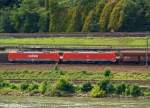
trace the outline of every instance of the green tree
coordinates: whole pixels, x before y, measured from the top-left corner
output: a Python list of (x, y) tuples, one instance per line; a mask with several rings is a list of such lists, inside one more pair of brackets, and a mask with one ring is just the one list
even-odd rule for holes
[(44, 9), (43, 9), (38, 12), (39, 14), (39, 32), (48, 32), (49, 30), (49, 12)]
[(49, 4), (50, 0), (45, 0), (44, 5), (45, 5), (45, 9), (48, 10), (49, 8)]
[(0, 0), (0, 8), (4, 7), (8, 7), (19, 4), (19, 0)]
[(82, 20), (80, 10), (77, 8), (79, 7), (75, 7), (71, 16), (70, 24), (68, 25), (67, 32), (77, 32), (81, 31), (82, 27)]
[[(129, 30), (132, 26), (132, 29), (130, 30), (135, 31), (146, 31), (150, 30), (150, 25), (149, 27), (150, 23), (150, 14), (149, 16), (150, 10), (150, 1), (148, 0), (135, 0), (135, 8), (130, 15), (133, 14), (135, 16), (134, 19), (133, 18), (132, 21), (130, 17), (127, 18), (128, 23), (129, 21), (129, 19), (128, 18), (130, 18), (130, 22), (133, 22), (133, 19), (135, 22), (130, 24), (133, 24), (131, 27), (126, 25), (125, 31), (127, 27), (130, 27)], [(134, 26), (135, 25), (137, 26)]]
[(82, 32), (95, 32), (100, 31), (104, 32), (111, 31), (150, 31), (150, 1), (148, 0), (0, 0), (0, 32)]
[(13, 23), (10, 16), (10, 13), (6, 11), (2, 12), (0, 12), (0, 32), (7, 32), (8, 33), (15, 32), (14, 24)]
[(136, 3), (132, 0), (122, 0), (124, 1), (120, 1), (116, 6), (113, 11), (111, 15), (110, 24), (109, 22), (109, 27), (113, 32), (113, 30), (116, 31), (131, 31), (135, 29), (135, 28), (138, 29), (134, 26), (136, 25), (135, 22), (136, 24), (137, 10)]
[(101, 14), (103, 8), (104, 8), (106, 1), (104, 0), (100, 0), (99, 2), (94, 9), (91, 10), (85, 20), (82, 31), (85, 32), (95, 32), (99, 31), (99, 23), (98, 25), (99, 22), (98, 21)]
[(110, 16), (111, 13), (115, 5), (118, 1), (119, 0), (114, 0), (116, 1), (109, 2), (106, 4), (104, 8), (100, 17), (99, 23), (100, 25), (100, 31), (104, 32), (108, 31), (108, 27)]
[(37, 32), (38, 32), (39, 28), (38, 25), (39, 19), (39, 15), (36, 13), (27, 12), (26, 14), (25, 12), (25, 18), (23, 28), (24, 28), (23, 31), (26, 32), (30, 33)]
[(60, 8), (57, 0), (50, 0), (49, 5), (50, 12), (50, 16), (49, 29), (50, 32), (58, 32), (59, 30), (59, 22), (58, 24), (59, 20), (58, 15), (60, 18), (59, 14)]
[(109, 26), (110, 31), (114, 31), (112, 32), (117, 31), (118, 31), (118, 29), (122, 26), (123, 22), (124, 14), (124, 9), (123, 11), (124, 7), (123, 4), (124, 6), (124, 1), (126, 0), (120, 0), (116, 5), (113, 10), (110, 17)]

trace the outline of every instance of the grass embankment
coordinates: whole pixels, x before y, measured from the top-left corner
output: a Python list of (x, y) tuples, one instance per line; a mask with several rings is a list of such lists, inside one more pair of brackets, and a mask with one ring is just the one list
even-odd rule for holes
[[(39, 80), (37, 79), (54, 80), (60, 78), (61, 76), (65, 76), (70, 80), (101, 80), (103, 77), (103, 71), (105, 70), (94, 72), (96, 71), (85, 71), (81, 70), (75, 71), (76, 70), (70, 71), (72, 70), (68, 71), (60, 69), (52, 69), (50, 70), (32, 70), (19, 70), (11, 71), (9, 70), (5, 71), (1, 70), (0, 73), (0, 79), (32, 79)], [(130, 71), (126, 72), (125, 70), (120, 70), (120, 71), (112, 69), (113, 77), (112, 75), (112, 80), (150, 80), (150, 73), (148, 71), (144, 70), (140, 72), (133, 71), (129, 72)]]
[(42, 96), (40, 95), (49, 96), (89, 96), (98, 98), (105, 97), (124, 97), (128, 96), (132, 97), (145, 96), (149, 96), (150, 92), (150, 91), (149, 87), (143, 89), (143, 88), (137, 85), (129, 84), (125, 83), (117, 84), (112, 84), (112, 82), (110, 80), (112, 75), (111, 71), (107, 70), (103, 75), (103, 79), (101, 80), (95, 84), (90, 84), (92, 83), (88, 82), (81, 84), (75, 84), (69, 81), (64, 77), (61, 77), (53, 84), (47, 81), (41, 82), (43, 83), (35, 82), (31, 82), (31, 81), (19, 83), (13, 83), (4, 81), (0, 81), (0, 95), (13, 95), (22, 96), (26, 95), (31, 96)]
[[(59, 44), (67, 45), (71, 44), (78, 45), (103, 45), (101, 46), (109, 45), (113, 47), (145, 47), (146, 45), (146, 40), (145, 38), (131, 37), (120, 37), (122, 38), (116, 37), (86, 37), (76, 38), (72, 37), (68, 37), (66, 38), (63, 37), (59, 38), (25, 38), (21, 39), (17, 38), (8, 38), (10, 39), (6, 38), (6, 39), (1, 38), (0, 41), (0, 45), (26, 45), (26, 44), (30, 45), (37, 44), (42, 45), (40, 44), (57, 45), (61, 45)], [(68, 47), (73, 47), (71, 46), (65, 46)], [(150, 47), (150, 44), (149, 45)]]

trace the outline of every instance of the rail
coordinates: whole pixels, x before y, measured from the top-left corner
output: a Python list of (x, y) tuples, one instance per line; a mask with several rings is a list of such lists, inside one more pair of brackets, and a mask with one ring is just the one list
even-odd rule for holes
[(39, 38), (54, 37), (106, 37), (104, 36), (111, 37), (144, 37), (148, 35), (150, 35), (150, 32), (100, 32), (86, 33), (79, 32), (75, 33), (0, 33), (0, 38)]
[(29, 44), (22, 44), (20, 45), (0, 45), (0, 48), (3, 49), (14, 49), (12, 48), (19, 49), (25, 49), (23, 48), (27, 49), (25, 48), (30, 49), (35, 49), (33, 48), (38, 49), (64, 49), (62, 48), (67, 49), (89, 49), (87, 48), (92, 49), (107, 49), (105, 50), (110, 49), (122, 49), (126, 50), (124, 49), (131, 50), (129, 49), (136, 50), (145, 50), (145, 47), (147, 46), (143, 45), (130, 45), (126, 46), (122, 45), (98, 45), (82, 44), (77, 44), (79, 45), (75, 44), (31, 44), (33, 45)]
[[(47, 81), (51, 83), (54, 83), (58, 80), (54, 79), (55, 80), (49, 79), (0, 79), (3, 81), (8, 81), (18, 83), (24, 81), (37, 81), (38, 82)], [(125, 83), (129, 83), (144, 84), (150, 84), (150, 81), (148, 80), (111, 80), (112, 83), (120, 83), (120, 82)], [(97, 83), (101, 81), (102, 80), (68, 80), (70, 81), (78, 84), (79, 83), (89, 82), (93, 83)]]
[(12, 49), (16, 49), (24, 51), (25, 50), (29, 50), (44, 51), (52, 51), (50, 50), (54, 51), (58, 50), (56, 51), (83, 51), (81, 50), (85, 51), (85, 50), (87, 51), (91, 51), (95, 50), (93, 51), (102, 50), (111, 50), (112, 48), (112, 47), (108, 45), (104, 46), (105, 45), (101, 46), (103, 45), (99, 46), (101, 45), (77, 45), (79, 46), (71, 44), (69, 45), (62, 45), (64, 44), (56, 45), (52, 44), (50, 45), (0, 45), (0, 50), (2, 51), (3, 49), (3, 51), (8, 49), (8, 50)]

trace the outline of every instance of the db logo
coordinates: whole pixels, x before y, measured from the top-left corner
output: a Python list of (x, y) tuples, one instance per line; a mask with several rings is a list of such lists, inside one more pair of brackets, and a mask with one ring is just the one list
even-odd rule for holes
[(27, 56), (30, 58), (38, 58), (40, 56), (36, 55), (32, 54), (32, 55)]

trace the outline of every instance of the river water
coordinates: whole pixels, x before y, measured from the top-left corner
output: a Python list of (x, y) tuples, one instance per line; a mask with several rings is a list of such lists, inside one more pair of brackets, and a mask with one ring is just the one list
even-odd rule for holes
[(46, 97), (6, 97), (1, 96), (0, 99), (0, 108), (150, 108), (150, 99), (122, 99), (112, 98), (114, 99), (108, 98), (103, 99), (87, 98), (78, 98), (74, 97), (70, 98), (64, 98)]

